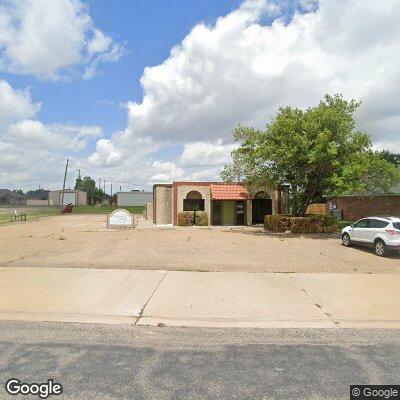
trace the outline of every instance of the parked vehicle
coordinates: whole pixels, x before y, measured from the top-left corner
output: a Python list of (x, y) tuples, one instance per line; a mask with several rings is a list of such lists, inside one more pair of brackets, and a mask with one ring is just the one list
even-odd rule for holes
[(349, 226), (342, 229), (342, 242), (344, 246), (348, 247), (354, 244), (372, 247), (375, 249), (375, 253), (379, 256), (386, 256), (389, 251), (400, 251), (400, 217), (381, 217), (375, 216), (361, 219)]

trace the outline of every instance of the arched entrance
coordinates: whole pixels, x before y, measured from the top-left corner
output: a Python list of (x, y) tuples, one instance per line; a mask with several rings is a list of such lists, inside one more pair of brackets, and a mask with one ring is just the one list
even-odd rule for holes
[(204, 200), (200, 192), (193, 190), (188, 193), (183, 201), (183, 211), (197, 211), (199, 210), (204, 211)]
[(269, 215), (272, 214), (272, 201), (268, 195), (265, 191), (259, 191), (254, 197), (252, 201), (252, 223), (255, 224), (264, 223), (265, 215)]

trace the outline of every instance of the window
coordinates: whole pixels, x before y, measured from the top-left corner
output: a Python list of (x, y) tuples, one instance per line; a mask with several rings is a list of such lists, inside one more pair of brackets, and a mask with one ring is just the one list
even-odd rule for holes
[(393, 226), (396, 230), (400, 230), (400, 222), (395, 222), (394, 221)]
[(183, 211), (204, 211), (204, 198), (203, 200), (200, 192), (196, 191), (191, 191), (186, 195), (186, 199), (183, 200)]
[(371, 220), (371, 227), (374, 228), (382, 228), (386, 227), (389, 223), (390, 222), (380, 220), (372, 219)]
[(183, 202), (183, 211), (204, 211), (204, 199), (184, 199)]
[(358, 228), (367, 228), (371, 227), (371, 220), (367, 219), (362, 219), (354, 224), (355, 227)]

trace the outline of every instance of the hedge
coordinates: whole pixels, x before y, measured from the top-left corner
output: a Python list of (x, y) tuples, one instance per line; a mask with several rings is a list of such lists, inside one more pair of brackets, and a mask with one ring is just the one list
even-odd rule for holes
[(290, 229), (290, 220), (291, 216), (278, 214), (272, 214), (274, 215), (269, 215), (265, 216), (265, 229), (267, 229), (280, 232), (285, 232), (285, 231)]
[(339, 226), (336, 218), (332, 216), (326, 215), (310, 215), (303, 217), (291, 217), (291, 233), (331, 233), (337, 231)]
[(208, 226), (208, 213), (204, 211), (183, 211), (178, 213), (178, 226), (194, 226), (192, 225), (201, 226)]
[(192, 211), (184, 211), (178, 213), (178, 226), (192, 226), (194, 223), (194, 212)]
[(196, 211), (195, 214), (195, 225), (198, 226), (207, 226), (209, 225), (208, 220), (208, 213), (204, 211)]
[(265, 217), (265, 228), (273, 231), (284, 232), (289, 230), (293, 233), (331, 233), (337, 231), (339, 226), (336, 217), (328, 215), (308, 215), (304, 217), (298, 217), (277, 214), (273, 215), (269, 215)]

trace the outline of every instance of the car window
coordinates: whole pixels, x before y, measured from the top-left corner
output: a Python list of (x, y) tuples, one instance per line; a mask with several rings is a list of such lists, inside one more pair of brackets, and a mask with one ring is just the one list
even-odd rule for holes
[(371, 221), (372, 220), (367, 219), (363, 219), (359, 221), (354, 224), (355, 227), (358, 228), (366, 228), (370, 227)]
[(371, 219), (371, 227), (374, 228), (382, 228), (386, 227), (389, 223), (388, 221), (384, 221), (375, 219)]
[(394, 228), (398, 230), (400, 230), (400, 222), (394, 222), (393, 225)]

